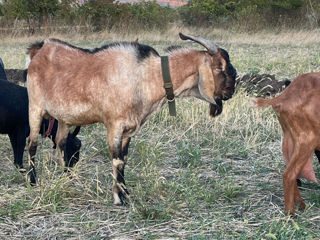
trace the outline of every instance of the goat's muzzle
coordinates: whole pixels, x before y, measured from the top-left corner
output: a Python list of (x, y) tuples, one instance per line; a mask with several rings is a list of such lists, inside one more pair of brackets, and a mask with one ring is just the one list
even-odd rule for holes
[(209, 112), (211, 117), (215, 117), (221, 114), (223, 109), (223, 107), (222, 100), (220, 98), (216, 98), (216, 100), (215, 98), (216, 104), (214, 104), (210, 103), (210, 110)]
[(228, 100), (228, 99), (232, 98), (233, 94), (234, 94), (235, 88), (230, 86), (231, 87), (226, 87), (222, 92), (221, 100), (222, 99), (224, 101)]

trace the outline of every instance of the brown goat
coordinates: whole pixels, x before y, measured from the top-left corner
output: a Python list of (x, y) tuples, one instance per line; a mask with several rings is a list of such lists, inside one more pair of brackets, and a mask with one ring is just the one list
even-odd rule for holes
[[(29, 158), (31, 166), (30, 181), (35, 184), (34, 158), (36, 153), (37, 139), (41, 117), (55, 117), (60, 122), (56, 141), (62, 155), (65, 148), (65, 140), (70, 126), (75, 125), (79, 126), (99, 122), (103, 123), (107, 129), (107, 140), (111, 154), (114, 180), (113, 187), (114, 204), (121, 204), (128, 194), (124, 179), (124, 168), (126, 163), (130, 139), (152, 113), (160, 109), (166, 101), (166, 97), (162, 75), (160, 57), (158, 53), (151, 47), (134, 42), (130, 43), (114, 43), (94, 50), (82, 49), (56, 39), (50, 39), (31, 45), (29, 49), (31, 60), (28, 70), (29, 115), (31, 128), (29, 148)], [(183, 48), (172, 51), (169, 56), (169, 65), (175, 97), (181, 97), (194, 96), (210, 103), (210, 115), (215, 116), (222, 112), (222, 100), (226, 100), (231, 97), (234, 92), (236, 72), (230, 62), (228, 53), (211, 41), (189, 35), (179, 34), (183, 40), (190, 39), (204, 46), (208, 51), (201, 51)]]
[(313, 182), (317, 182), (313, 168), (313, 154), (315, 149), (320, 151), (320, 113), (319, 109), (320, 99), (320, 73), (308, 73), (299, 76), (285, 89), (281, 95), (271, 99), (266, 99), (258, 98), (254, 99), (254, 104), (258, 107), (263, 107), (272, 106), (277, 115), (279, 121), (283, 131), (283, 138), (282, 147), (283, 157), (287, 165), (283, 175), (283, 180), (285, 207), (285, 212), (295, 213), (295, 204), (299, 203), (301, 209), (305, 209), (305, 204), (302, 199), (299, 192), (296, 180), (300, 174), (305, 178)]

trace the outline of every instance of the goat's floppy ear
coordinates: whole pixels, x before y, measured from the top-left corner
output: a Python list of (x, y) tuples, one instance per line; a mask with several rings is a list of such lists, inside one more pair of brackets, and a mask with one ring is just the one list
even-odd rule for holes
[(80, 126), (77, 126), (74, 130), (72, 134), (73, 137), (76, 137), (80, 130)]
[(214, 99), (215, 84), (212, 71), (208, 61), (205, 61), (204, 63), (200, 65), (198, 69), (199, 75), (199, 81), (198, 86), (201, 96), (208, 102), (216, 105), (216, 103)]

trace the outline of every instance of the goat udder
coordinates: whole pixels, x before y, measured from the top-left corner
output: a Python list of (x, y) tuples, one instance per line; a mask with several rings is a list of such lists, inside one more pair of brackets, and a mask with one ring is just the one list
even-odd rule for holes
[(306, 164), (303, 168), (301, 172), (302, 177), (303, 177), (308, 180), (316, 183), (317, 181), (313, 167), (313, 161), (312, 157), (310, 158), (309, 158), (307, 163)]

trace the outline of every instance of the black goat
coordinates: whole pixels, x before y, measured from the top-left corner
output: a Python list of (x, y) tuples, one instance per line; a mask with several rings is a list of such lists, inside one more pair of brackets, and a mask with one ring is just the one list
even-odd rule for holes
[[(7, 81), (0, 80), (0, 134), (8, 134), (10, 139), (14, 154), (14, 164), (23, 172), (23, 154), (26, 143), (26, 139), (29, 135), (30, 130), (28, 116), (28, 98), (27, 89)], [(79, 152), (81, 145), (81, 141), (76, 137), (81, 127), (77, 127), (73, 133), (69, 133), (67, 139), (66, 153), (64, 157), (65, 165), (71, 167), (79, 160)], [(56, 147), (55, 140), (58, 124), (56, 120), (55, 120), (50, 134), (49, 136)], [(49, 125), (49, 120), (43, 119), (40, 131), (40, 134), (44, 134)]]
[(1, 58), (0, 59), (0, 80), (7, 80), (4, 68), (4, 65)]

